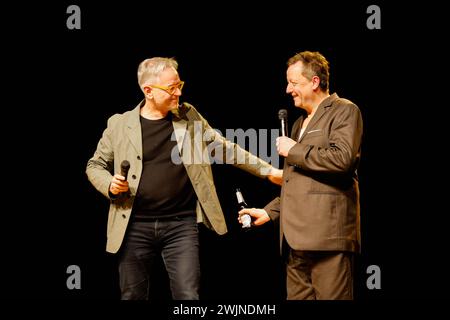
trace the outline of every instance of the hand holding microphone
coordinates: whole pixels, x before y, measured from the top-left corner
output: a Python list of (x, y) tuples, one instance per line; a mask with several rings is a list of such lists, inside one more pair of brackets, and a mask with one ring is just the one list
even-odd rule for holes
[(121, 173), (119, 174), (115, 174), (112, 178), (109, 190), (112, 194), (117, 195), (121, 193), (123, 193), (128, 192), (129, 188), (127, 178), (130, 165), (129, 161), (125, 160), (121, 162)]
[(129, 161), (125, 160), (123, 160), (121, 164), (121, 174), (124, 178), (125, 181), (127, 181), (128, 172), (130, 168), (130, 164)]
[(276, 144), (278, 153), (282, 156), (287, 157), (290, 150), (293, 146), (297, 144), (297, 142), (288, 137), (284, 136), (282, 137), (280, 137), (276, 138)]
[(276, 138), (276, 144), (279, 155), (286, 157), (288, 156), (289, 151), (296, 143), (295, 141), (289, 138), (288, 131), (287, 114), (287, 110), (285, 109), (280, 109), (278, 113), (279, 120), (281, 121), (281, 137)]

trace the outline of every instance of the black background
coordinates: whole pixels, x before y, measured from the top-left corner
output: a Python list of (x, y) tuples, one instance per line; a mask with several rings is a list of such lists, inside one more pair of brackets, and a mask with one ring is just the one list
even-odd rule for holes
[[(447, 236), (445, 197), (446, 171), (444, 110), (445, 96), (439, 77), (445, 73), (446, 57), (440, 46), (444, 41), (442, 8), (435, 4), (387, 3), (376, 1), (314, 2), (293, 1), (257, 2), (212, 1), (207, 3), (166, 1), (128, 2), (118, 3), (77, 1), (54, 4), (18, 4), (4, 9), (4, 75), (7, 80), (4, 105), (4, 175), (3, 230), (4, 258), (2, 264), (3, 288), (9, 298), (119, 299), (115, 257), (105, 252), (108, 201), (89, 184), (84, 171), (110, 116), (133, 108), (142, 98), (136, 76), (137, 65), (145, 58), (156, 56), (174, 57), (178, 60), (180, 77), (186, 82), (182, 100), (194, 104), (214, 128), (221, 129), (278, 128), (277, 109), (287, 108), (291, 126), (299, 114), (285, 92), (286, 60), (297, 52), (305, 50), (321, 51), (331, 63), (330, 90), (358, 104), (364, 117), (364, 137), (360, 169), (363, 251), (356, 264), (356, 300), (448, 297), (448, 279), (445, 261)], [(230, 231), (226, 236), (220, 237), (201, 229), (202, 279), (202, 298), (218, 301), (278, 301), (284, 298), (281, 263), (278, 257), (277, 225), (269, 224), (248, 234), (241, 234), (236, 219), (234, 188), (240, 186), (249, 205), (260, 208), (278, 194), (280, 188), (229, 166), (214, 165), (216, 185)], [(381, 7), (382, 30), (369, 30), (366, 26), (367, 6), (377, 4)], [(82, 290), (68, 290), (66, 267), (73, 264), (81, 267)], [(68, 30), (66, 9), (72, 3), (81, 7), (81, 30)], [(368, 290), (366, 268), (373, 263), (381, 268), (381, 290)], [(168, 291), (161, 289), (156, 299), (166, 300)], [(167, 283), (164, 276), (157, 278), (162, 289)], [(432, 100), (437, 96), (444, 98), (438, 104)]]

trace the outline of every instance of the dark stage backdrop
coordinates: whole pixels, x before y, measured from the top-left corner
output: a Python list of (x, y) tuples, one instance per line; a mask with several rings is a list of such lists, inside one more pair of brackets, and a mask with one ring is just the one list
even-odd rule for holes
[[(290, 127), (299, 114), (285, 91), (286, 60), (298, 51), (310, 50), (322, 52), (331, 62), (331, 91), (351, 100), (360, 107), (364, 120), (364, 136), (360, 174), (363, 252), (356, 260), (356, 299), (361, 300), (403, 298), (437, 298), (446, 295), (448, 284), (445, 265), (439, 261), (444, 252), (445, 216), (447, 212), (437, 202), (445, 196), (432, 177), (444, 177), (442, 146), (436, 139), (444, 128), (434, 115), (435, 128), (428, 128), (430, 117), (425, 110), (439, 107), (430, 102), (427, 84), (439, 72), (443, 54), (429, 35), (440, 30), (440, 18), (426, 23), (424, 18), (442, 11), (436, 6), (423, 7), (406, 2), (397, 6), (377, 1), (341, 1), (329, 2), (277, 1), (268, 3), (223, 1), (197, 2), (152, 1), (111, 3), (107, 2), (65, 1), (59, 3), (17, 4), (5, 11), (5, 51), (8, 56), (4, 67), (8, 79), (7, 94), (13, 97), (4, 108), (4, 145), (5, 199), (3, 214), (4, 259), (2, 265), (3, 285), (11, 298), (119, 299), (116, 258), (105, 252), (108, 201), (89, 184), (85, 175), (86, 162), (92, 156), (109, 116), (132, 109), (142, 99), (135, 72), (140, 61), (153, 56), (176, 57), (180, 75), (186, 83), (181, 100), (192, 103), (216, 129), (275, 129), (279, 127), (277, 112), (280, 108), (288, 109)], [(285, 295), (281, 262), (279, 258), (277, 225), (269, 224), (248, 234), (242, 234), (237, 223), (234, 189), (240, 186), (249, 205), (260, 208), (280, 193), (280, 188), (230, 166), (215, 165), (213, 169), (219, 196), (225, 212), (230, 232), (221, 237), (201, 228), (202, 298), (220, 301), (281, 301)], [(81, 8), (81, 30), (68, 30), (66, 7), (75, 3)], [(81, 268), (81, 290), (68, 290), (66, 268), (75, 264)], [(381, 271), (381, 290), (369, 290), (366, 285), (367, 267), (377, 265)], [(381, 8), (381, 30), (367, 28), (367, 7), (375, 3)], [(161, 268), (157, 299), (167, 299), (167, 280)]]

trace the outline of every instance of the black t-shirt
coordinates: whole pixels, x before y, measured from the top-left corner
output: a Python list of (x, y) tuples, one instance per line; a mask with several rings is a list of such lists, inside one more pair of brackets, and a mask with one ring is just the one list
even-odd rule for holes
[(175, 139), (171, 140), (171, 137), (174, 132), (171, 113), (170, 112), (166, 118), (155, 120), (150, 120), (141, 116), (140, 119), (142, 131), (143, 155), (143, 169), (133, 209), (133, 216), (138, 219), (166, 217), (184, 214), (194, 214), (196, 203), (196, 196), (193, 188), (185, 168), (183, 164), (174, 164), (171, 158), (172, 151), (178, 153), (177, 145)]

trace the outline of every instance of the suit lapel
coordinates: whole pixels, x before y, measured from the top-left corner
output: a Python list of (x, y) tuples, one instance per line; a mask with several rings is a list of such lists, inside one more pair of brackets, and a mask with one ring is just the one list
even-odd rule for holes
[(337, 97), (338, 97), (336, 93), (335, 93), (328, 97), (320, 103), (316, 112), (313, 117), (310, 121), (305, 129), (305, 131), (301, 138), (300, 137), (299, 143), (303, 139), (311, 128), (313, 128), (325, 113), (327, 109)]
[(303, 115), (298, 118), (298, 119), (294, 124), (293, 128), (292, 129), (291, 139), (297, 141), (300, 129), (304, 119), (304, 117)]

